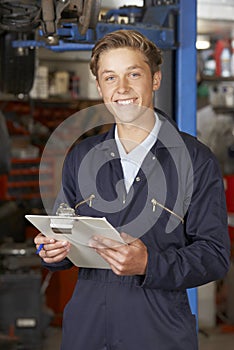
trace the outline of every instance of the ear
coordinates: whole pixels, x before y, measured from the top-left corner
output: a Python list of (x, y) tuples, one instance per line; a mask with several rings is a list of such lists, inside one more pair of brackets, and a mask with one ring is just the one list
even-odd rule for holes
[(157, 91), (160, 87), (162, 74), (161, 75), (161, 71), (158, 71), (154, 73), (153, 80), (153, 91)]
[(100, 86), (98, 82), (98, 80), (96, 80), (96, 86), (99, 94), (102, 99), (102, 96), (103, 98), (102, 93)]

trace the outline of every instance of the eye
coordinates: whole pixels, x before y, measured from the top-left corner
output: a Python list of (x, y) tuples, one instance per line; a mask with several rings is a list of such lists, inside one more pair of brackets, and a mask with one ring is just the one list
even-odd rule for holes
[(130, 75), (132, 78), (138, 78), (140, 75), (140, 73), (138, 72), (131, 72)]
[(106, 76), (104, 80), (108, 82), (110, 82), (114, 80), (116, 78), (113, 76), (107, 76), (107, 78)]

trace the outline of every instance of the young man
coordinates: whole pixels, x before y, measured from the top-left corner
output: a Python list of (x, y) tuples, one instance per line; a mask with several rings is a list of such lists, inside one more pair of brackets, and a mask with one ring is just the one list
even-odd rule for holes
[[(116, 122), (109, 132), (86, 139), (76, 146), (68, 153), (63, 167), (62, 190), (66, 201), (71, 208), (93, 195), (92, 207), (88, 202), (79, 206), (78, 214), (105, 217), (121, 234), (127, 244), (117, 245), (112, 241), (103, 237), (94, 237), (89, 245), (109, 263), (111, 269), (80, 268), (78, 281), (71, 299), (64, 310), (62, 350), (197, 350), (196, 322), (190, 310), (186, 289), (198, 286), (223, 277), (229, 269), (229, 243), (223, 183), (217, 162), (211, 152), (193, 137), (179, 131), (172, 121), (153, 107), (153, 92), (159, 89), (161, 78), (160, 66), (162, 62), (161, 53), (153, 43), (136, 31), (120, 30), (107, 35), (96, 44), (93, 50), (90, 67), (96, 78), (98, 90), (105, 104), (114, 116)], [(45, 244), (40, 253), (44, 265), (52, 270), (65, 269), (73, 266), (67, 257), (70, 243), (51, 240), (40, 234), (35, 239), (35, 245)]]

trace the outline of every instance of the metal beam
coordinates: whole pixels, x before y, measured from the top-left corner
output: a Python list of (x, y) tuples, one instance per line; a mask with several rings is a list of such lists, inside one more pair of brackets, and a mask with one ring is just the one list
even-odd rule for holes
[(176, 121), (180, 130), (187, 132), (193, 135), (196, 135), (196, 90), (197, 92), (196, 83), (196, 38), (197, 28), (196, 24), (197, 20), (197, 0), (180, 0), (180, 7), (178, 19), (178, 30), (177, 34), (178, 36), (179, 46), (176, 52), (176, 86), (175, 91), (176, 97), (175, 101), (176, 115)]
[[(176, 52), (176, 84), (175, 93), (176, 97), (175, 101), (176, 113), (176, 121), (180, 130), (196, 136), (196, 128), (197, 92), (196, 71), (197, 69), (196, 56), (197, 12), (197, 0), (180, 0), (180, 7), (178, 19), (178, 31), (177, 31), (179, 46)], [(196, 316), (198, 326), (198, 303), (197, 288), (192, 288), (187, 290), (192, 313)]]

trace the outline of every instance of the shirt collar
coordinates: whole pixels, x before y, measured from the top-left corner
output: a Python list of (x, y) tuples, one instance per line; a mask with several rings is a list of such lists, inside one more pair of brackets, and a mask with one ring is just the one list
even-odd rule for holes
[[(184, 147), (184, 143), (179, 131), (177, 127), (173, 124), (176, 124), (168, 118), (170, 117), (167, 118), (163, 115), (157, 109), (157, 114), (156, 114), (159, 119), (161, 123), (160, 129), (158, 133), (157, 140), (159, 141), (155, 144), (156, 148), (167, 148)], [(116, 148), (115, 135), (115, 123), (111, 128), (106, 134), (103, 140), (104, 141), (111, 141), (111, 139), (114, 143)], [(109, 149), (109, 144), (107, 143), (103, 143), (102, 141), (102, 143), (94, 145), (96, 149), (102, 150), (104, 151)]]
[(149, 134), (144, 141), (127, 154), (119, 138), (117, 126), (115, 126), (115, 138), (119, 152), (121, 158), (123, 157), (127, 157), (136, 158), (136, 161), (139, 156), (139, 152), (142, 153), (148, 152), (155, 143), (156, 143), (159, 131), (162, 123), (158, 116), (156, 112), (154, 113), (155, 117), (155, 123), (153, 128)]

